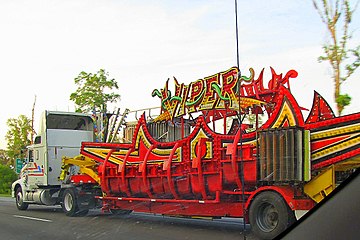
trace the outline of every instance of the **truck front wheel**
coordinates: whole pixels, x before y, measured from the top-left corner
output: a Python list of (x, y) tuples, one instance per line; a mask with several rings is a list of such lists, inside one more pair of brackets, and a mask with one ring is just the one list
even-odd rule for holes
[(26, 210), (28, 207), (28, 203), (24, 202), (24, 197), (22, 192), (22, 188), (20, 187), (19, 186), (16, 190), (16, 205), (19, 210)]
[(263, 192), (256, 196), (252, 203), (250, 207), (249, 214), (249, 218), (251, 227), (253, 232), (262, 239), (273, 239), (282, 232), (295, 222), (295, 217), (293, 213), (280, 195), (274, 192), (268, 191), (267, 192)]

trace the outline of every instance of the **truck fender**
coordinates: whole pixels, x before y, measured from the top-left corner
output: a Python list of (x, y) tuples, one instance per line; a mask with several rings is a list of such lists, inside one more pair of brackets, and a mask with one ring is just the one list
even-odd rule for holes
[(261, 192), (268, 191), (273, 191), (281, 195), (281, 196), (285, 201), (291, 210), (295, 210), (295, 204), (293, 200), (294, 192), (294, 191), (292, 188), (284, 186), (278, 187), (280, 186), (265, 186), (259, 188), (251, 194), (247, 200), (245, 206), (245, 208), (248, 212), (249, 206), (250, 208), (251, 203), (256, 196), (257, 195)]
[(16, 190), (20, 187), (21, 187), (23, 195), (24, 197), (25, 195), (25, 188), (22, 183), (22, 179), (20, 179), (16, 180), (16, 181), (12, 183), (11, 190), (12, 197), (15, 198), (16, 196), (15, 197)]

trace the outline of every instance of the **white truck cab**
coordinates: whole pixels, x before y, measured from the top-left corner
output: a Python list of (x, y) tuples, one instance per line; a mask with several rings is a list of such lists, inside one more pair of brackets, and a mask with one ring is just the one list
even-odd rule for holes
[(40, 124), (40, 128), (33, 144), (27, 147), (27, 161), (20, 174), (19, 179), (12, 184), (12, 196), (16, 198), (16, 204), (19, 210), (26, 210), (29, 204), (55, 205), (61, 203), (61, 189), (64, 188), (64, 181), (59, 180), (63, 156), (72, 157), (79, 155), (80, 151), (81, 142), (85, 141), (90, 142), (94, 141), (94, 126), (93, 121), (90, 115), (81, 113), (76, 113), (52, 111), (46, 111), (41, 115)]

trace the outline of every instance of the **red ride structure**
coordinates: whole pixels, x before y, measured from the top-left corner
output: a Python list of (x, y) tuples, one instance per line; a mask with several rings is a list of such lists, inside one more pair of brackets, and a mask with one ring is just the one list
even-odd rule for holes
[[(72, 184), (80, 189), (101, 187), (101, 194), (96, 196), (102, 203), (103, 209), (118, 213), (128, 213), (132, 211), (181, 216), (229, 217), (242, 218), (251, 225), (253, 231), (262, 239), (272, 239), (295, 221), (295, 210), (309, 210), (335, 187), (334, 172), (342, 176), (350, 173), (359, 166), (360, 140), (360, 113), (336, 117), (328, 104), (316, 91), (312, 107), (309, 111), (299, 106), (290, 90), (290, 78), (297, 78), (297, 71), (291, 70), (284, 75), (278, 74), (271, 68), (272, 77), (265, 86), (263, 79), (264, 68), (256, 79), (252, 68), (250, 77), (240, 76), (238, 68), (233, 68), (193, 82), (188, 85), (180, 84), (174, 78), (174, 91), (170, 92), (168, 80), (163, 89), (153, 91), (153, 96), (158, 96), (161, 100), (161, 114), (150, 122), (143, 114), (135, 125), (127, 125), (124, 131), (130, 143), (110, 143), (82, 142), (81, 155), (96, 162), (97, 167), (95, 171), (98, 178), (84, 174), (72, 176)], [(249, 115), (253, 117), (249, 123), (244, 120)], [(308, 118), (304, 119), (302, 112), (308, 112)], [(220, 126), (221, 133), (215, 130)]]

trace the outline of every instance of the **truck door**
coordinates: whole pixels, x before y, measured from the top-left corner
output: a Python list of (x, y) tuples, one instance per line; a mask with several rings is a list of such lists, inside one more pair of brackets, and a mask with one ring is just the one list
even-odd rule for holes
[(28, 162), (27, 166), (28, 182), (30, 186), (31, 189), (40, 185), (46, 185), (46, 180), (44, 170), (44, 159), (43, 161), (44, 156), (41, 156), (38, 148), (32, 148), (32, 147), (28, 149)]

